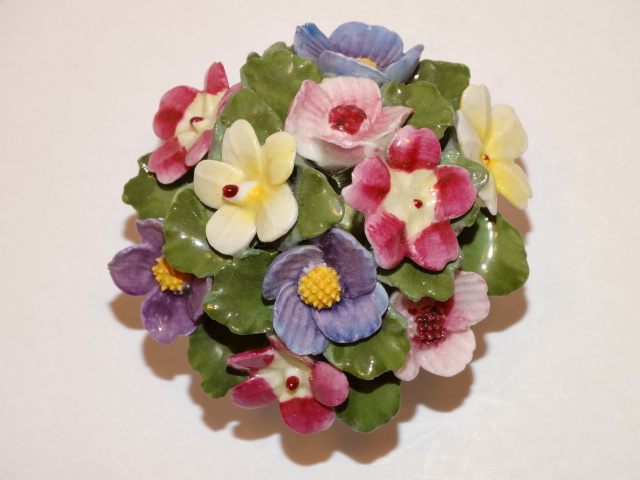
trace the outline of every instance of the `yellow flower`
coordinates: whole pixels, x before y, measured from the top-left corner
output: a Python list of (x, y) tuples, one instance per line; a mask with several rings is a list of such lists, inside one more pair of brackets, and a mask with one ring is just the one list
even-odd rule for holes
[(495, 215), (497, 211), (497, 193), (503, 194), (516, 208), (524, 209), (532, 195), (532, 191), (525, 173), (515, 161), (527, 150), (527, 136), (514, 110), (508, 105), (496, 105), (492, 107), (489, 91), (484, 85), (471, 85), (462, 93), (461, 106), (456, 115), (456, 130), (462, 153), (468, 158), (484, 165), (491, 175), (487, 183), (479, 192), (479, 196), (485, 203), (491, 213)]
[(223, 254), (234, 255), (248, 246), (256, 234), (261, 242), (271, 242), (283, 236), (295, 224), (298, 213), (297, 203), (287, 181), (293, 170), (296, 150), (294, 137), (285, 131), (272, 134), (261, 147), (252, 125), (244, 120), (237, 120), (225, 132), (222, 145), (222, 161), (203, 160), (196, 166), (194, 178), (194, 191), (202, 203), (217, 210), (206, 225), (207, 240), (215, 250)]

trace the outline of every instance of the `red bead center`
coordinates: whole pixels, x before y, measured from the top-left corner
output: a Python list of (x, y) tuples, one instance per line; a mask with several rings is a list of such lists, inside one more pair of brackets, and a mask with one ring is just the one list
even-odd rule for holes
[(413, 201), (414, 207), (418, 209), (422, 207), (423, 206), (423, 202), (422, 201), (418, 199), (414, 199)]
[(195, 122), (196, 123), (200, 122), (204, 120), (203, 117), (202, 117), (195, 116), (190, 119), (190, 123), (192, 126)]
[(445, 321), (446, 317), (442, 312), (439, 307), (435, 306), (425, 308), (415, 313), (414, 317), (417, 329), (416, 334), (413, 338), (414, 341), (426, 346), (435, 346), (442, 342), (446, 339)]
[(300, 382), (298, 377), (296, 376), (291, 376), (286, 379), (285, 385), (287, 389), (291, 391), (295, 391), (298, 387)]
[(230, 185), (225, 185), (222, 189), (222, 195), (226, 198), (232, 198), (237, 194), (239, 190), (239, 186), (232, 184), (228, 184)]
[(342, 104), (331, 109), (329, 113), (329, 122), (332, 129), (340, 131), (352, 135), (358, 132), (362, 124), (367, 117), (366, 113), (361, 109), (354, 105), (348, 105)]

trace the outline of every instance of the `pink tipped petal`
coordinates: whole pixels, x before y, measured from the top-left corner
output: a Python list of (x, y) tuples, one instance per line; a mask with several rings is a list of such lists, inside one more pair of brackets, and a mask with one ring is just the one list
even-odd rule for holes
[(472, 359), (476, 344), (474, 335), (471, 330), (466, 330), (461, 332), (451, 333), (447, 336), (446, 340), (434, 347), (423, 348), (416, 351), (416, 357), (419, 361), (422, 368), (437, 375), (449, 377), (461, 372)]
[(322, 405), (312, 397), (303, 397), (301, 398), (294, 398), (280, 404), (281, 415), (287, 426), (298, 433), (305, 434), (309, 434), (328, 429), (332, 424), (335, 418), (335, 413), (332, 408)]
[(449, 222), (433, 223), (426, 228), (414, 239), (410, 240), (408, 251), (411, 259), (424, 268), (435, 271), (440, 271), (445, 267), (447, 263), (457, 258), (459, 246), (454, 231)]
[(229, 86), (225, 70), (222, 64), (218, 62), (212, 64), (207, 72), (205, 79), (205, 91), (210, 94), (215, 95), (229, 88)]
[(366, 213), (374, 213), (378, 208), (390, 190), (391, 186), (389, 170), (387, 168), (379, 157), (368, 157), (356, 166), (352, 174), (352, 184), (342, 190), (342, 194), (345, 202), (353, 208)]
[(487, 285), (484, 279), (479, 275), (473, 272), (461, 271), (459, 270), (455, 272), (454, 287), (454, 294), (445, 304), (449, 309), (446, 315), (446, 329), (452, 331), (461, 331), (477, 323), (487, 317), (490, 307), (490, 303), (487, 293)]
[(184, 162), (187, 167), (190, 167), (197, 164), (201, 160), (212, 145), (213, 135), (213, 130), (205, 130), (187, 152)]
[(241, 407), (248, 408), (258, 408), (269, 404), (277, 400), (277, 398), (268, 382), (260, 377), (252, 377), (237, 385), (231, 390), (233, 403)]
[(149, 171), (156, 174), (157, 179), (160, 183), (167, 184), (174, 182), (185, 174), (188, 170), (185, 164), (185, 160), (187, 153), (186, 149), (181, 145), (177, 137), (172, 137), (161, 145), (160, 147), (153, 152), (149, 159), (148, 166)]
[(435, 209), (435, 221), (448, 220), (462, 215), (470, 209), (474, 202), (477, 195), (477, 192), (470, 178), (469, 172), (465, 169), (457, 166), (448, 165), (438, 167), (436, 170), (437, 181), (433, 188), (437, 191), (436, 195), (437, 199)]
[(409, 116), (413, 113), (413, 109), (401, 106), (391, 106), (389, 107), (385, 107), (372, 125), (370, 135), (380, 136), (396, 132), (404, 123)]
[(327, 406), (337, 406), (345, 401), (349, 392), (349, 385), (345, 374), (334, 366), (323, 362), (319, 362), (313, 367), (309, 378), (311, 391), (315, 399)]
[(183, 86), (179, 86), (168, 91), (161, 99), (159, 109), (154, 118), (153, 123), (153, 129), (155, 134), (164, 141), (174, 136), (178, 124), (183, 117), (185, 112), (200, 92), (195, 88)]
[(415, 352), (412, 348), (409, 353), (406, 360), (404, 365), (399, 369), (394, 371), (395, 376), (401, 380), (406, 381), (410, 381), (416, 378), (419, 372), (420, 366), (420, 361), (415, 357)]
[(386, 160), (389, 167), (410, 173), (418, 169), (427, 169), (431, 170), (435, 169), (439, 162), (441, 150), (439, 141), (437, 137), (431, 130), (424, 128), (418, 130), (411, 126), (406, 126), (398, 131), (394, 139), (389, 147), (389, 152)]
[(368, 239), (373, 246), (376, 260), (381, 267), (387, 269), (392, 268), (398, 264), (404, 257), (406, 253), (405, 222), (404, 222), (388, 212), (381, 212), (367, 216), (365, 222), (365, 232)]
[(228, 357), (227, 362), (228, 365), (239, 370), (250, 372), (254, 372), (261, 369), (266, 368), (271, 365), (275, 357), (272, 347), (267, 347), (267, 348), (239, 353)]

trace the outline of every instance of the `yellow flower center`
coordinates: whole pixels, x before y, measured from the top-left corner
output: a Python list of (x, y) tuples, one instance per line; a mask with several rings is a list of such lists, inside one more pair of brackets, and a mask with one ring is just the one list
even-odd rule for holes
[(378, 67), (377, 63), (367, 58), (360, 57), (356, 57), (355, 59), (363, 62), (373, 67)]
[(318, 265), (299, 279), (298, 290), (301, 300), (319, 310), (330, 308), (332, 304), (340, 301), (340, 296), (341, 288), (336, 270), (325, 265)]
[(184, 286), (184, 283), (188, 281), (191, 275), (179, 271), (172, 267), (167, 261), (165, 257), (162, 257), (157, 259), (157, 263), (151, 269), (157, 282), (159, 284), (162, 291), (169, 289), (175, 292), (181, 292)]

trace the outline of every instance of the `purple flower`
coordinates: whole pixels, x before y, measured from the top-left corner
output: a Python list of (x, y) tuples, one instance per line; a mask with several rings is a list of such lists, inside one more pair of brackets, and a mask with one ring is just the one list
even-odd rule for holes
[(273, 315), (274, 330), (291, 350), (299, 354), (318, 354), (324, 352), (329, 340), (339, 343), (350, 343), (370, 336), (380, 328), (382, 316), (388, 307), (388, 294), (376, 280), (376, 267), (371, 253), (361, 246), (354, 237), (342, 230), (334, 228), (317, 238), (312, 245), (299, 246), (278, 256), (268, 269), (263, 282), (263, 296), (268, 299), (276, 299)]
[(141, 306), (141, 314), (143, 325), (158, 343), (171, 344), (177, 336), (188, 335), (195, 330), (197, 318), (204, 313), (202, 303), (204, 296), (211, 288), (211, 278), (202, 279), (176, 270), (168, 263), (163, 255), (162, 248), (165, 241), (161, 220), (156, 219), (138, 220), (136, 224), (142, 242), (118, 252), (108, 266), (114, 283), (127, 295), (147, 295)]
[(263, 349), (250, 351), (230, 356), (227, 360), (228, 365), (237, 369), (249, 372), (250, 378), (232, 388), (232, 401), (237, 405), (247, 408), (258, 408), (278, 400), (283, 421), (294, 431), (304, 434), (314, 433), (329, 428), (335, 419), (335, 412), (333, 408), (346, 400), (349, 390), (348, 381), (344, 373), (332, 365), (325, 362), (317, 362), (306, 356), (297, 355), (291, 351), (274, 334), (269, 334), (270, 346)]
[(424, 47), (419, 44), (404, 54), (402, 39), (395, 33), (383, 27), (367, 25), (359, 22), (348, 22), (338, 27), (328, 38), (311, 22), (297, 28), (294, 43), (296, 55), (312, 59), (322, 72), (342, 76), (352, 76), (372, 79), (379, 85), (389, 81), (404, 82), (416, 68)]

